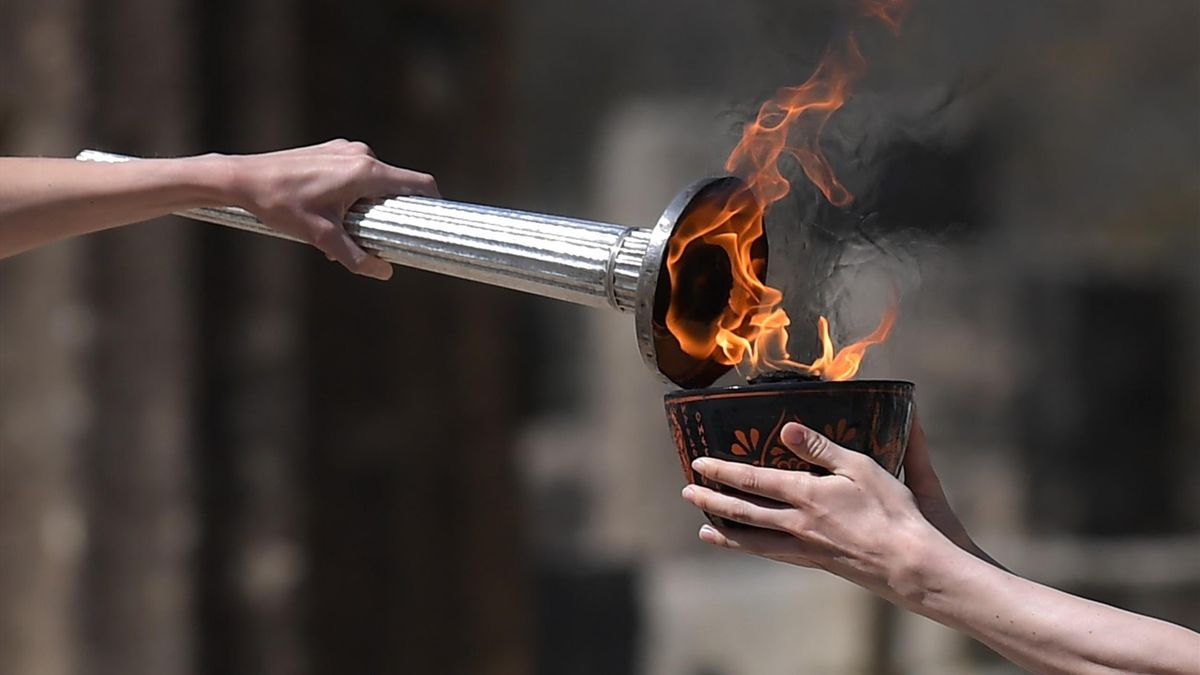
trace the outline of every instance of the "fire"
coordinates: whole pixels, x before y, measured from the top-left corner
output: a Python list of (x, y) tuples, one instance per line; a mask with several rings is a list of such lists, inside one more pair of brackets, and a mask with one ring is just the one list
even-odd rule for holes
[[(725, 170), (732, 172), (744, 171), (748, 183), (765, 210), (788, 194), (791, 185), (779, 170), (779, 159), (786, 155), (796, 159), (806, 175), (834, 206), (847, 206), (853, 201), (853, 196), (838, 180), (819, 146), (821, 133), (832, 114), (842, 107), (849, 96), (851, 85), (865, 73), (866, 64), (852, 34), (843, 50), (832, 49), (827, 51), (811, 77), (799, 86), (781, 88), (775, 97), (762, 104), (755, 120), (746, 126), (741, 139), (726, 161)], [(793, 134), (799, 137), (797, 143), (788, 142)]]
[(885, 312), (877, 328), (866, 337), (843, 348), (834, 355), (832, 340), (829, 333), (829, 321), (822, 315), (818, 321), (818, 330), (823, 349), (822, 356), (809, 366), (813, 373), (829, 380), (839, 381), (852, 378), (857, 372), (868, 348), (881, 343), (886, 339), (894, 323), (896, 316), (896, 306), (892, 305)]
[(862, 15), (879, 20), (889, 28), (893, 34), (898, 36), (904, 19), (912, 7), (908, 0), (866, 0), (859, 5), (859, 11)]
[[(666, 325), (688, 355), (738, 367), (744, 374), (788, 368), (807, 372), (832, 381), (854, 377), (868, 348), (885, 340), (896, 318), (895, 305), (888, 309), (872, 334), (835, 352), (827, 317), (821, 316), (817, 322), (823, 353), (810, 365), (791, 359), (787, 346), (790, 318), (782, 307), (783, 293), (765, 283), (765, 269), (750, 251), (763, 234), (764, 213), (789, 193), (790, 184), (778, 167), (783, 156), (792, 158), (832, 205), (848, 206), (855, 198), (839, 180), (820, 148), (821, 134), (830, 117), (846, 103), (854, 83), (866, 72), (866, 64), (853, 33), (848, 33), (843, 43), (827, 50), (811, 76), (801, 85), (781, 88), (774, 97), (764, 102), (726, 161), (725, 170), (742, 175), (755, 199), (729, 198), (724, 204), (703, 206), (680, 224), (668, 247), (666, 266), (672, 281), (672, 300), (666, 315)], [(716, 322), (684, 316), (679, 299), (682, 289), (681, 261), (691, 245), (719, 247), (729, 258), (733, 283), (727, 305)], [(908, 9), (907, 0), (863, 0), (858, 7), (861, 14), (880, 20), (896, 34)]]
[[(748, 356), (753, 359), (755, 340), (762, 331), (756, 324), (762, 310), (776, 306), (782, 299), (782, 293), (764, 284), (765, 270), (758, 268), (752, 248), (762, 235), (762, 207), (753, 199), (747, 199), (744, 194), (734, 196), (721, 203), (703, 203), (681, 222), (669, 243), (665, 265), (672, 278), (672, 297), (666, 316), (667, 327), (686, 353), (700, 359), (714, 359), (726, 365), (738, 365)], [(696, 245), (714, 246), (722, 250), (731, 263), (732, 283), (728, 302), (717, 322), (689, 317), (684, 312), (688, 304), (680, 297), (688, 291), (687, 284), (675, 283), (682, 275), (681, 262), (685, 251)]]

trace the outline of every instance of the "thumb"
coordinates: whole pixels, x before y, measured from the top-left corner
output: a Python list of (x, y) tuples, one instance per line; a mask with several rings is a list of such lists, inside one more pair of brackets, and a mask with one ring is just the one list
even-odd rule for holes
[(854, 453), (834, 443), (824, 436), (814, 430), (797, 423), (787, 423), (781, 431), (781, 439), (786, 446), (802, 460), (829, 470), (834, 473), (843, 473), (853, 461), (852, 457)]

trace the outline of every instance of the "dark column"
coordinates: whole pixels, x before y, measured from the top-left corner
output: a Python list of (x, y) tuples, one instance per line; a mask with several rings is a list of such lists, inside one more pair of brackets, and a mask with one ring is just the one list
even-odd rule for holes
[[(88, 398), (80, 381), (87, 349), (89, 316), (84, 301), (81, 274), (84, 246), (67, 242), (0, 262), (0, 672), (9, 675), (68, 675), (79, 671), (79, 651), (74, 637), (75, 595), (84, 533), (80, 500), (77, 489), (78, 457), (90, 411)], [(49, 155), (74, 153), (81, 137), (81, 107), (86, 64), (80, 45), (80, 3), (76, 0), (6, 0), (0, 4), (0, 155)]]
[[(301, 517), (300, 463), (308, 443), (305, 384), (308, 364), (302, 314), (304, 309), (303, 262), (317, 253), (309, 248), (212, 226), (203, 228), (199, 243), (203, 271), (195, 294), (202, 322), (198, 352), (201, 396), (198, 409), (201, 431), (195, 454), (203, 514), (198, 575), (199, 666), (203, 673), (295, 675), (309, 671), (307, 649), (301, 633), (306, 562)], [(298, 3), (291, 0), (212, 0), (199, 5), (194, 39), (199, 48), (201, 98), (208, 104), (200, 129), (206, 149), (240, 153), (277, 149), (299, 143), (297, 120), (297, 83), (304, 77), (298, 62)]]
[(1181, 475), (1171, 469), (1181, 464), (1183, 425), (1180, 417), (1182, 349), (1179, 298), (1166, 287), (1150, 283), (1129, 284), (1116, 280), (1096, 280), (1085, 284), (1041, 285), (1028, 294), (1031, 315), (1028, 347), (1036, 356), (1027, 379), (1024, 414), (1030, 474), (1030, 523), (1037, 531), (1106, 536), (1140, 536), (1184, 532), (1190, 519), (1179, 502)]
[[(196, 226), (174, 219), (165, 219), (90, 236), (88, 286), (95, 311), (95, 343), (90, 366), (89, 395), (95, 412), (85, 462), (88, 525), (81, 622), (85, 650), (80, 672), (102, 675), (170, 675), (191, 672), (193, 633), (191, 580), (196, 524), (190, 471), (193, 325), (189, 291), (191, 263), (187, 244)], [(194, 149), (192, 80), (187, 27), (187, 3), (183, 0), (115, 0), (90, 5), (85, 17), (90, 43), (90, 145), (149, 155), (182, 154)]]
[[(525, 673), (531, 671), (527, 589), (510, 440), (523, 381), (513, 365), (517, 355), (515, 297), (509, 292), (400, 268), (389, 284), (351, 277), (333, 265), (314, 258), (309, 269), (310, 403), (312, 428), (308, 474), (311, 571), (310, 614), (316, 672)], [(447, 196), (487, 202), (503, 195), (511, 169), (508, 148), (507, 6), (501, 3), (370, 2), (354, 4), (314, 0), (306, 17), (304, 56), (306, 132), (313, 141), (340, 135), (370, 142), (381, 159), (434, 172)], [(365, 360), (363, 353), (391, 355)]]

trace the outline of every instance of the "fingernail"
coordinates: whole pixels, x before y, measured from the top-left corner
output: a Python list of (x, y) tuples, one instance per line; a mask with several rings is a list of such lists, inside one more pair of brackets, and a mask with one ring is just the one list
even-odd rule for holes
[(699, 538), (704, 542), (717, 545), (722, 545), (724, 538), (717, 530), (710, 525), (705, 524), (701, 526), (699, 533)]
[(799, 423), (790, 422), (784, 426), (781, 432), (781, 438), (784, 443), (791, 445), (804, 443), (806, 438), (806, 428)]
[(379, 259), (374, 259), (369, 263), (368, 275), (382, 281), (387, 281), (392, 277), (393, 271), (391, 265), (386, 262)]
[(681, 495), (685, 498), (690, 497), (695, 491), (694, 486), (690, 484), (685, 486), (682, 490)]
[(711, 465), (710, 461), (706, 458), (701, 457), (694, 460), (691, 465), (694, 470), (703, 473), (705, 469)]

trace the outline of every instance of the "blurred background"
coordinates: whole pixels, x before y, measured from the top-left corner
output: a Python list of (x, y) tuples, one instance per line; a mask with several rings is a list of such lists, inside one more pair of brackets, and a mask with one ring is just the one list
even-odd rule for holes
[[(903, 291), (895, 335), (869, 356), (863, 375), (915, 380), (921, 417), (952, 500), (983, 547), (1021, 575), (1200, 629), (1200, 40), (1200, 5), (1193, 1), (917, 0), (899, 39), (832, 0), (660, 1), (0, 0), (0, 153), (70, 157), (84, 147), (151, 156), (265, 150), (344, 137), (368, 142), (385, 161), (433, 172), (449, 198), (647, 226), (691, 179), (717, 172), (747, 119), (778, 86), (805, 81), (828, 41), (855, 25), (871, 71), (831, 123), (824, 147), (858, 200), (845, 211), (822, 206), (805, 184), (769, 219), (773, 284), (791, 289), (798, 327), (830, 310), (843, 337), (870, 330), (891, 284)], [(387, 284), (353, 277), (308, 248), (174, 218), (89, 237), (0, 262), (0, 672), (7, 675), (248, 673), (735, 674), (1019, 672), (976, 643), (918, 617), (905, 616), (838, 578), (704, 548), (694, 537), (702, 518), (677, 497), (682, 480), (660, 406), (665, 387), (640, 363), (630, 318), (403, 269)], [(798, 329), (792, 354), (809, 359), (811, 333)], [(793, 283), (821, 266), (821, 284)]]

